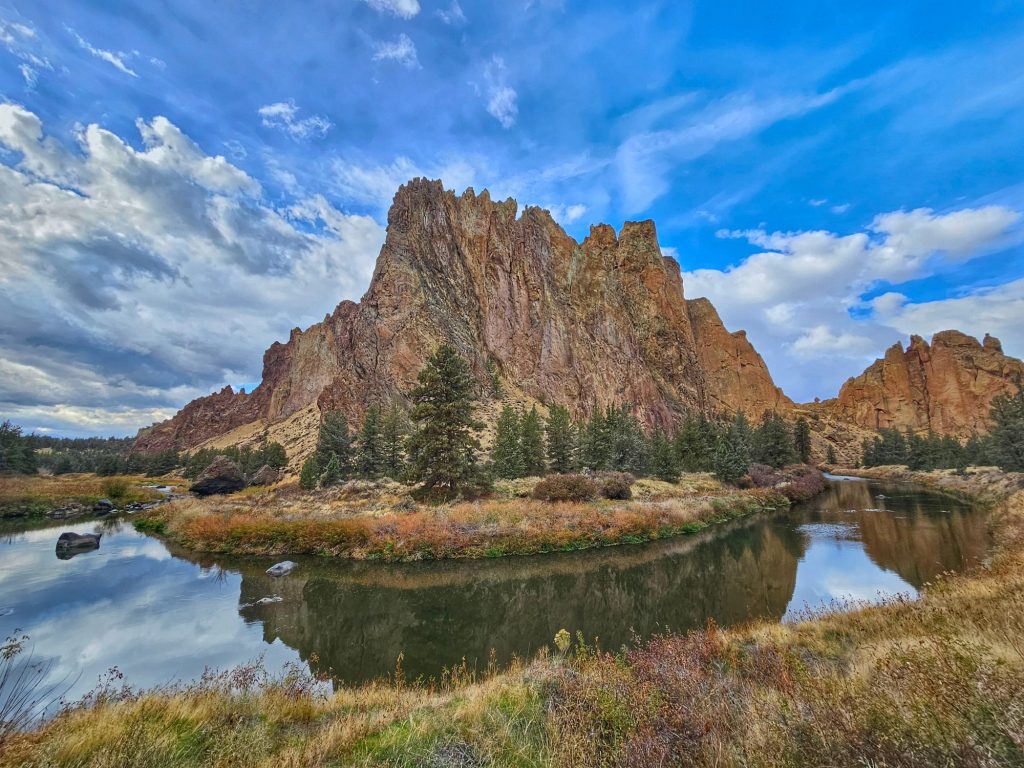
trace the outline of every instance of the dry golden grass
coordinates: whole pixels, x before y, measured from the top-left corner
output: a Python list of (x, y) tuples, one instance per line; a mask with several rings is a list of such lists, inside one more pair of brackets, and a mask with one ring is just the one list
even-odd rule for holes
[(434, 506), (413, 504), (406, 486), (387, 482), (373, 487), (358, 484), (317, 492), (303, 492), (290, 485), (251, 494), (176, 501), (137, 521), (138, 527), (165, 535), (188, 548), (199, 551), (254, 554), (308, 554), (389, 561), (494, 556), (583, 549), (623, 543), (637, 543), (700, 530), (713, 522), (787, 505), (785, 499), (773, 492), (729, 490), (704, 477), (685, 487), (647, 480), (637, 483), (643, 496), (635, 500), (551, 503), (521, 498), (499, 498)]
[(142, 486), (153, 483), (155, 479), (137, 475), (130, 475), (114, 477), (102, 477), (92, 474), (38, 475), (22, 475), (0, 474), (0, 511), (27, 510), (30, 514), (44, 512), (71, 503), (91, 504), (100, 498), (108, 496), (115, 485), (123, 484), (126, 488), (124, 494), (118, 498), (117, 502), (151, 501), (160, 498), (160, 493)]

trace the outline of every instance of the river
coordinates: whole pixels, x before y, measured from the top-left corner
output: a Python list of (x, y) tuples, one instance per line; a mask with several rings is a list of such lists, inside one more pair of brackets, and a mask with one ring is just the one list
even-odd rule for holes
[[(756, 618), (788, 621), (808, 610), (855, 601), (876, 601), (897, 594), (911, 595), (941, 572), (962, 570), (981, 561), (990, 547), (985, 515), (963, 502), (914, 488), (853, 479), (831, 481), (823, 495), (780, 514), (754, 517), (665, 542), (582, 552), (487, 560), (387, 565), (301, 558), (296, 572), (279, 579), (264, 574), (272, 559), (211, 556), (185, 552), (134, 530), (128, 521), (84, 522), (24, 530), (8, 529), (0, 540), (0, 636), (26, 632), (34, 658), (49, 665), (48, 677), (74, 699), (91, 689), (114, 666), (131, 686), (148, 687), (198, 677), (207, 668), (222, 669), (260, 658), (271, 671), (297, 661), (342, 683), (356, 683), (393, 672), (400, 653), (405, 677), (433, 676), (461, 660), (482, 667), (492, 653), (497, 662), (533, 654), (564, 627), (612, 649), (657, 632), (704, 626), (710, 617), (724, 626)], [(104, 530), (101, 548), (62, 561), (54, 553), (61, 531), (89, 532)]]

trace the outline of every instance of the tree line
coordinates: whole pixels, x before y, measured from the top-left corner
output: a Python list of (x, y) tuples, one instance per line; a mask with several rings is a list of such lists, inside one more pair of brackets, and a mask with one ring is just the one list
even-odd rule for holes
[(905, 465), (914, 470), (949, 469), (962, 469), (968, 466), (997, 466), (1006, 471), (1024, 471), (1024, 390), (1014, 395), (1001, 395), (993, 400), (989, 412), (991, 427), (986, 435), (974, 435), (962, 443), (952, 436), (936, 434), (933, 430), (921, 436), (910, 430), (901, 431), (895, 428), (881, 429), (876, 437), (864, 441), (862, 445), (862, 465), (866, 467), (889, 465)]
[(483, 456), (477, 433), (484, 426), (474, 418), (476, 386), (467, 362), (449, 345), (442, 345), (427, 361), (410, 396), (412, 407), (408, 414), (395, 404), (384, 410), (371, 405), (357, 434), (352, 432), (343, 413), (334, 412), (324, 415), (315, 452), (302, 466), (299, 483), (305, 488), (332, 485), (353, 478), (374, 479), (384, 477), (422, 483), (427, 487), (451, 491), (468, 486), (483, 486), (496, 478), (513, 478), (591, 471), (617, 471), (676, 482), (682, 472), (710, 471), (729, 483), (741, 479), (755, 462), (775, 468), (809, 461), (811, 450), (810, 426), (802, 417), (791, 426), (780, 414), (767, 412), (756, 427), (741, 412), (724, 424), (701, 415), (690, 415), (673, 435), (661, 429), (648, 434), (628, 406), (609, 406), (578, 422), (564, 405), (552, 405), (545, 419), (535, 406), (527, 410), (505, 407), (499, 415), (490, 454)]

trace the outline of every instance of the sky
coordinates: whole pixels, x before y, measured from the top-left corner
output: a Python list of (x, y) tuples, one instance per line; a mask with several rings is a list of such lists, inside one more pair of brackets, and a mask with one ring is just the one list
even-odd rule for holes
[(787, 394), (799, 401), (829, 397), (893, 343), (948, 328), (999, 336), (1008, 354), (1024, 356), (1024, 8), (1021, 2), (686, 2), (615, 3), (544, 0), (333, 0), (329, 2), (0, 0), (0, 414), (29, 430), (58, 435), (130, 434), (225, 384), (257, 385), (265, 348), (365, 292), (385, 233), (386, 211), (399, 184), (420, 175), (545, 207), (578, 240), (595, 224), (653, 218), (663, 251), (681, 264), (686, 296), (709, 296), (730, 330), (744, 329)]

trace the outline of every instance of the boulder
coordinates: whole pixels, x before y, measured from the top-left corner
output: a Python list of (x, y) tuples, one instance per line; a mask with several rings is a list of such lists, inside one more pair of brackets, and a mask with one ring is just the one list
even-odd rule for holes
[(280, 479), (280, 473), (275, 469), (267, 465), (262, 465), (256, 472), (249, 481), (249, 486), (268, 486), (277, 483)]
[(114, 510), (115, 506), (109, 499), (101, 498), (93, 505), (93, 512), (98, 515), (108, 514)]
[(276, 564), (267, 569), (266, 573), (273, 576), (285, 576), (292, 572), (298, 565), (292, 561), (283, 561)]
[(230, 459), (225, 456), (217, 456), (213, 461), (197, 478), (190, 488), (192, 492), (201, 496), (233, 493), (245, 487), (245, 479), (239, 467)]
[(94, 550), (99, 548), (102, 533), (94, 534), (79, 534), (72, 532), (64, 532), (59, 537), (56, 544), (56, 555), (58, 559), (66, 560), (84, 552)]

